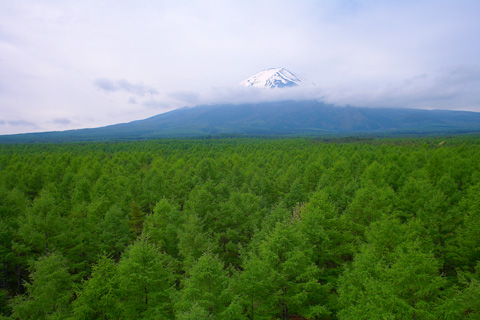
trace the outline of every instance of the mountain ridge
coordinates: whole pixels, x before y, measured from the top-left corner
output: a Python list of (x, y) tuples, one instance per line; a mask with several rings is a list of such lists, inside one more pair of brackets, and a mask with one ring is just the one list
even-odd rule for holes
[(269, 136), (355, 135), (393, 135), (433, 133), (438, 134), (480, 132), (480, 113), (465, 111), (372, 108), (340, 107), (314, 100), (306, 101), (282, 101), (255, 103), (202, 105), (194, 107), (177, 109), (145, 119), (97, 128), (52, 132), (0, 136), (0, 142), (44, 142), (67, 141), (112, 140), (127, 140), (181, 137), (198, 137), (214, 135)]

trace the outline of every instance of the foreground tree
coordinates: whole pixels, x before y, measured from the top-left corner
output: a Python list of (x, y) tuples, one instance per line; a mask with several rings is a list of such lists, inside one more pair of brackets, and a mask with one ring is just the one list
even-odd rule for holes
[(131, 241), (133, 234), (129, 228), (127, 215), (117, 205), (113, 205), (106, 213), (104, 219), (99, 223), (98, 232), (100, 235), (100, 242), (101, 240), (100, 248), (102, 252), (106, 252), (111, 255), (117, 261), (129, 242)]
[(73, 294), (73, 281), (67, 269), (66, 262), (64, 258), (59, 254), (53, 253), (40, 258), (34, 263), (32, 272), (30, 276), (30, 282), (25, 284), (26, 290), (26, 294), (15, 298), (12, 302), (13, 313), (12, 316), (15, 319), (62, 319), (66, 318), (70, 310), (70, 304)]
[(36, 257), (45, 255), (55, 250), (59, 236), (64, 230), (64, 225), (58, 208), (56, 204), (56, 200), (51, 192), (47, 189), (43, 189), (33, 202), (33, 206), (26, 213), (24, 217), (20, 217), (20, 227), (18, 231), (19, 239), (16, 244), (23, 247), (25, 250)]
[(227, 295), (228, 279), (226, 272), (223, 268), (223, 264), (218, 257), (210, 252), (206, 252), (197, 260), (189, 271), (182, 284), (182, 288), (179, 292), (178, 299), (176, 304), (177, 314), (180, 318), (185, 317), (193, 312), (198, 313), (200, 312), (205, 313), (210, 317), (217, 317), (225, 310), (228, 305), (229, 300)]
[(179, 212), (173, 207), (170, 204), (166, 199), (162, 199), (156, 204), (152, 214), (146, 216), (144, 224), (144, 234), (148, 236), (153, 242), (157, 244), (161, 251), (166, 253), (174, 257), (178, 255), (177, 243), (178, 239), (178, 234), (177, 236), (179, 221), (181, 216)]
[(170, 298), (173, 290), (174, 278), (170, 268), (169, 258), (166, 254), (162, 254), (156, 246), (148, 241), (148, 238), (142, 237), (129, 247), (123, 255), (118, 265), (118, 277), (119, 282), (121, 311), (123, 319), (136, 319), (140, 318), (145, 319), (172, 318), (171, 302)]
[(75, 319), (89, 320), (90, 319), (117, 319), (120, 317), (118, 304), (119, 284), (116, 272), (116, 266), (113, 260), (103, 255), (93, 269), (91, 278), (83, 284), (82, 289), (76, 294), (78, 296), (73, 305), (73, 311)]
[[(318, 280), (320, 272), (318, 268), (312, 261), (312, 250), (308, 247), (304, 237), (298, 230), (296, 219), (290, 222), (278, 223), (273, 231), (260, 245), (257, 252), (251, 255), (245, 264), (245, 275), (241, 276), (242, 282), (242, 288), (239, 293), (243, 298), (244, 304), (251, 318), (269, 319), (275, 317), (286, 319), (293, 315), (307, 317), (326, 316), (330, 312), (325, 308), (327, 288), (321, 285)], [(266, 286), (262, 288), (258, 287), (256, 283), (266, 282)], [(257, 294), (256, 289), (260, 289)]]
[(403, 243), (401, 246), (396, 247), (391, 255), (381, 255), (373, 245), (364, 245), (356, 256), (351, 268), (346, 269), (340, 280), (339, 289), (339, 300), (341, 308), (338, 314), (340, 319), (440, 319), (446, 281), (440, 274), (441, 263), (430, 253), (423, 250), (421, 244), (417, 241)]
[(213, 246), (211, 239), (204, 231), (204, 224), (202, 219), (195, 214), (189, 214), (187, 217), (182, 229), (178, 233), (178, 249), (180, 257), (183, 259), (183, 266), (185, 271), (188, 271), (194, 265), (196, 260), (200, 258), (203, 253), (207, 252), (207, 250)]

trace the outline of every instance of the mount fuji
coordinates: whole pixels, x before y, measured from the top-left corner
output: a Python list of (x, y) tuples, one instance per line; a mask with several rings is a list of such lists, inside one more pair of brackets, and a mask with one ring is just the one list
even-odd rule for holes
[[(348, 106), (341, 107), (316, 100), (279, 100), (281, 101), (258, 102), (236, 104), (232, 103), (201, 105), (177, 109), (141, 120), (98, 128), (63, 131), (9, 135), (0, 136), (0, 143), (25, 142), (53, 142), (76, 141), (128, 140), (189, 137), (222, 136), (336, 136), (361, 135), (399, 135), (444, 134), (480, 132), (480, 113), (463, 111), (403, 109), (352, 107)], [(262, 71), (241, 82), (242, 86), (268, 89), (314, 86), (312, 82), (284, 68), (274, 68)]]
[(181, 108), (146, 119), (98, 128), (63, 131), (0, 136), (0, 143), (11, 142), (44, 142), (129, 140), (189, 137), (222, 136), (302, 136), (399, 135), (444, 134), (480, 132), (480, 113), (461, 111), (373, 108), (339, 107), (318, 101), (275, 101), (256, 103), (201, 105), (189, 108)]
[(241, 82), (240, 81), (240, 85), (247, 87), (268, 88), (281, 88), (301, 86), (311, 86), (315, 84), (307, 79), (300, 76), (291, 71), (284, 68), (271, 68), (262, 71), (256, 74)]

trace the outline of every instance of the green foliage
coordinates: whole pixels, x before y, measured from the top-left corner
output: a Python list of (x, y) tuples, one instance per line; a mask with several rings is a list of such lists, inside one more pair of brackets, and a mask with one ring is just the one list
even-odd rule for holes
[[(359, 240), (355, 235), (356, 229), (353, 221), (348, 220), (349, 216), (345, 215), (340, 216), (337, 210), (329, 200), (328, 196), (325, 192), (319, 191), (312, 196), (309, 202), (301, 211), (301, 221), (299, 225), (300, 230), (306, 241), (308, 247), (312, 249), (311, 259), (320, 270), (319, 281), (325, 286), (325, 290), (333, 290), (337, 285), (337, 279), (342, 272), (346, 262), (351, 260), (355, 251), (355, 243)], [(326, 303), (329, 309), (336, 309), (336, 294), (330, 294)]]
[(57, 240), (63, 230), (64, 225), (60, 213), (56, 204), (56, 200), (50, 191), (43, 189), (35, 199), (31, 208), (26, 213), (24, 217), (20, 217), (20, 227), (18, 233), (20, 239), (19, 242), (27, 250), (33, 254), (40, 255), (45, 255), (52, 251), (55, 248)]
[(324, 308), (318, 308), (317, 305), (325, 304), (326, 292), (318, 280), (319, 270), (312, 260), (312, 252), (296, 227), (296, 223), (278, 223), (272, 233), (260, 245), (257, 255), (252, 255), (245, 264), (245, 275), (239, 278), (247, 284), (244, 289), (241, 283), (239, 292), (244, 298), (244, 304), (249, 306), (248, 311), (253, 319), (259, 316), (264, 318), (279, 317), (286, 320), (290, 313), (308, 317), (325, 315), (329, 312)]
[(101, 252), (108, 252), (114, 259), (118, 260), (132, 238), (132, 233), (128, 225), (128, 218), (118, 205), (113, 205), (105, 214), (104, 219), (98, 225), (99, 240), (101, 241), (100, 248)]
[(120, 317), (120, 307), (117, 300), (119, 293), (119, 280), (117, 276), (117, 270), (114, 261), (103, 255), (92, 269), (92, 273), (90, 278), (84, 282), (77, 294), (77, 298), (74, 302), (73, 307), (74, 318), (86, 320), (91, 319), (116, 319)]
[(480, 184), (477, 183), (466, 190), (464, 197), (460, 202), (459, 207), (461, 211), (466, 213), (462, 224), (457, 227), (458, 237), (450, 240), (451, 246), (451, 255), (456, 264), (472, 272), (475, 266), (480, 260), (480, 239), (479, 235), (480, 225)]
[(141, 209), (134, 200), (133, 200), (130, 207), (130, 218), (129, 222), (131, 230), (134, 234), (139, 235), (141, 234), (143, 229), (144, 215), (145, 215), (141, 210)]
[(7, 291), (2, 289), (1, 291), (0, 289), (0, 319), (2, 319), (2, 316), (8, 316), (11, 312), (11, 311), (8, 305), (8, 293)]
[(176, 257), (178, 255), (177, 240), (178, 228), (180, 224), (180, 216), (178, 211), (172, 207), (166, 199), (161, 199), (156, 205), (152, 214), (146, 216), (144, 226), (144, 233), (149, 239), (157, 244), (162, 251), (167, 253)]
[(182, 287), (178, 294), (177, 302), (175, 304), (177, 313), (181, 317), (188, 313), (191, 318), (191, 311), (200, 312), (202, 310), (210, 317), (215, 318), (226, 309), (229, 301), (227, 294), (228, 278), (225, 270), (223, 264), (218, 257), (207, 251), (199, 258), (187, 273), (187, 277), (182, 282)]
[(221, 246), (221, 253), (225, 262), (236, 266), (240, 265), (239, 255), (243, 248), (249, 244), (255, 232), (259, 229), (261, 220), (260, 202), (259, 198), (251, 193), (244, 193), (236, 192), (231, 194), (229, 199), (222, 206), (214, 229), (217, 235), (218, 246)]
[(339, 299), (342, 309), (338, 314), (340, 319), (391, 319), (395, 318), (440, 319), (437, 309), (441, 303), (445, 281), (439, 272), (440, 264), (432, 255), (423, 251), (417, 242), (403, 244), (405, 248), (398, 247), (387, 259), (377, 255), (373, 247), (366, 245), (356, 257), (351, 269), (347, 270), (340, 280), (339, 289)]
[(478, 319), (480, 312), (480, 237), (480, 138), (474, 136), (446, 138), (377, 139), (372, 138), (316, 139), (220, 139), (87, 143), (0, 145), (0, 318), (27, 319), (305, 319)]
[(212, 247), (211, 239), (204, 231), (203, 221), (195, 214), (188, 215), (188, 217), (178, 235), (178, 246), (179, 254), (183, 259), (184, 269), (187, 271), (193, 266), (196, 260), (200, 258), (200, 256)]
[(480, 316), (480, 261), (477, 265), (475, 274), (461, 274), (460, 279), (460, 283), (463, 287), (463, 290), (459, 291), (457, 295), (457, 299), (452, 299), (454, 303), (458, 303), (455, 305), (451, 308), (458, 312), (452, 314), (457, 317), (465, 316), (466, 319), (478, 319)]
[(70, 303), (73, 297), (73, 281), (67, 269), (66, 262), (64, 258), (59, 254), (53, 253), (38, 259), (33, 265), (33, 270), (30, 276), (30, 282), (25, 284), (26, 290), (26, 294), (22, 296), (18, 296), (12, 300), (12, 307), (13, 311), (12, 316), (15, 319), (60, 319), (66, 316), (70, 310)]
[(174, 283), (174, 279), (170, 264), (169, 257), (161, 253), (155, 244), (150, 243), (146, 237), (140, 237), (137, 241), (127, 248), (118, 265), (118, 273), (120, 305), (122, 315), (121, 318), (128, 319), (136, 319), (140, 317), (146, 319), (169, 318), (172, 312), (171, 301), (171, 297)]

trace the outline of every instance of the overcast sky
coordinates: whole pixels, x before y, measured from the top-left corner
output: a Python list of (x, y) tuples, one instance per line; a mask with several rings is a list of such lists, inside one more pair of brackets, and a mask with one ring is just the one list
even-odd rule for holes
[[(0, 134), (58, 130), (100, 126), (146, 118), (179, 107), (218, 102), (239, 102), (272, 99), (297, 98), (318, 98), (340, 106), (347, 104), (358, 106), (428, 108), (480, 111), (480, 1), (476, 0), (324, 0), (273, 1), (255, 0), (224, 1), (70, 0), (0, 0)], [(272, 67), (284, 67), (317, 83), (315, 89), (291, 91), (271, 91), (238, 88), (239, 82), (260, 71)]]

